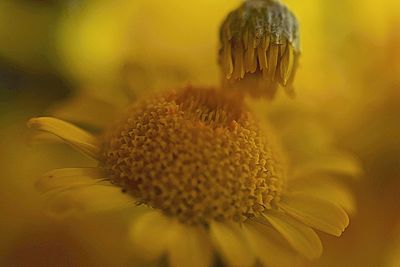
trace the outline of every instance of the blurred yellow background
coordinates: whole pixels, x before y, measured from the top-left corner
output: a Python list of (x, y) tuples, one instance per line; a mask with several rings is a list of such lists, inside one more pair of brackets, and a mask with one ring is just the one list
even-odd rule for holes
[[(51, 107), (77, 94), (89, 94), (103, 100), (133, 98), (141, 94), (185, 84), (215, 85), (219, 83), (219, 73), (216, 61), (218, 45), (218, 27), (228, 12), (240, 4), (239, 0), (166, 1), (126, 0), (107, 1), (103, 0), (41, 0), (1, 0), (0, 5), (0, 258), (0, 266), (126, 266), (135, 262), (126, 235), (128, 213), (99, 214), (59, 221), (45, 216), (41, 209), (43, 200), (33, 187), (34, 180), (43, 173), (56, 167), (95, 164), (84, 157), (77, 158), (73, 151), (62, 146), (30, 145), (25, 122), (29, 117), (48, 114)], [(318, 266), (393, 266), (395, 261), (400, 262), (399, 228), (400, 220), (400, 60), (400, 2), (395, 0), (336, 1), (332, 0), (285, 1), (300, 21), (302, 54), (295, 84), (299, 102), (313, 112), (323, 126), (332, 131), (337, 145), (354, 153), (361, 161), (365, 173), (359, 181), (351, 182), (358, 204), (358, 211), (352, 218), (348, 229), (340, 239), (324, 236), (325, 251), (322, 258), (312, 264)], [(277, 103), (286, 96), (278, 95)]]

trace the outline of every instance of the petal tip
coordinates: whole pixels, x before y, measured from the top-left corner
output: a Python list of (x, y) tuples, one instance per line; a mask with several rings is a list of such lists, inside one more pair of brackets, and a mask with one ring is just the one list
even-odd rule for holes
[(36, 118), (32, 118), (27, 121), (26, 126), (29, 128), (38, 128), (39, 124), (38, 122), (39, 118), (35, 117)]

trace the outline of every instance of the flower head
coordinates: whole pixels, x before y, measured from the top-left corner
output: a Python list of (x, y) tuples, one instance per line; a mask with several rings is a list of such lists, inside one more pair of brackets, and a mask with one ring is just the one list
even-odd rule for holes
[(298, 59), (300, 52), (299, 30), (297, 21), (294, 15), (281, 3), (275, 0), (247, 0), (237, 9), (230, 13), (221, 26), (220, 31), (220, 38), (221, 46), (219, 54), (219, 63), (224, 77), (223, 78), (225, 85), (229, 87), (238, 87), (254, 95), (261, 95), (273, 97), (279, 85), (283, 86), (289, 95), (294, 95), (292, 84), (297, 66)]
[(99, 138), (66, 122), (53, 118), (35, 118), (30, 120), (28, 126), (54, 134), (70, 145), (98, 161), (98, 166), (93, 168), (69, 168), (52, 171), (40, 179), (37, 184), (39, 190), (51, 194), (51, 203), (56, 203), (53, 210), (78, 209), (99, 210), (128, 207), (138, 210), (134, 203), (143, 203), (147, 212), (134, 219), (130, 233), (137, 256), (149, 261), (158, 259), (167, 254), (169, 266), (212, 266), (214, 255), (218, 255), (227, 266), (254, 266), (257, 262), (265, 266), (294, 266), (299, 254), (308, 260), (318, 258), (322, 252), (322, 244), (314, 228), (339, 237), (350, 222), (347, 214), (353, 207), (351, 195), (331, 178), (336, 172), (350, 174), (353, 169), (327, 164), (336, 160), (331, 156), (328, 162), (322, 157), (299, 170), (292, 170), (283, 154), (289, 153), (274, 136), (272, 128), (255, 118), (239, 94), (224, 90), (190, 88), (169, 92), (133, 104), (121, 118), (115, 122)]
[(130, 108), (125, 117), (106, 135), (102, 162), (112, 181), (122, 187), (136, 199), (179, 219), (185, 223), (207, 223), (213, 220), (221, 220), (242, 221), (259, 215), (279, 199), (284, 181), (284, 164), (278, 153), (274, 139), (264, 137), (258, 124), (240, 99), (212, 89), (203, 89), (187, 88), (179, 93), (174, 92), (145, 101)]

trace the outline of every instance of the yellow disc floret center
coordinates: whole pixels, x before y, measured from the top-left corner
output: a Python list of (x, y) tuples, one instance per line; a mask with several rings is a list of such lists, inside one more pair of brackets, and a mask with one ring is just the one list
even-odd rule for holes
[(235, 95), (229, 95), (219, 90), (187, 88), (178, 92), (168, 93), (134, 105), (128, 110), (127, 115), (104, 137), (103, 158), (102, 163), (109, 175), (109, 179), (140, 202), (161, 210), (167, 215), (176, 217), (182, 222), (194, 224), (208, 222), (212, 220), (227, 220), (242, 221), (259, 214), (270, 207), (279, 198), (283, 183), (283, 165), (272, 149), (277, 144), (271, 144), (272, 140), (266, 138), (240, 98)]

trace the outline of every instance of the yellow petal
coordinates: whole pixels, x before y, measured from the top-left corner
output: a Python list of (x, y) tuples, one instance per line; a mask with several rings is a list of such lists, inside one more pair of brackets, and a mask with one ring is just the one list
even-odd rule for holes
[(282, 58), (287, 49), (288, 45), (290, 45), (288, 41), (286, 39), (282, 39), (284, 40), (281, 40), (279, 47), (279, 57)]
[(41, 131), (48, 132), (57, 136), (76, 149), (93, 158), (97, 159), (99, 155), (100, 148), (99, 148), (97, 139), (92, 135), (85, 131), (71, 124), (61, 120), (55, 118), (49, 117), (41, 117), (39, 118), (33, 118), (28, 121), (28, 127), (36, 129)]
[(123, 194), (119, 188), (109, 184), (93, 184), (95, 185), (82, 186), (82, 185), (70, 187), (51, 192), (47, 195), (48, 199), (46, 201), (46, 209), (51, 215), (59, 217), (65, 217), (77, 212), (96, 212), (126, 208), (134, 206), (134, 200), (126, 194)]
[(239, 79), (243, 78), (245, 73), (244, 64), (244, 51), (243, 46), (241, 43), (237, 43), (235, 47), (234, 48), (234, 70), (232, 76), (233, 79)]
[(300, 177), (305, 177), (314, 175), (317, 173), (322, 173), (332, 175), (346, 176), (348, 177), (357, 178), (361, 176), (362, 170), (360, 165), (358, 161), (352, 156), (348, 154), (342, 153), (330, 155), (319, 158), (304, 164), (299, 168), (295, 171), (292, 177), (296, 179)]
[(263, 73), (268, 73), (268, 62), (267, 58), (266, 49), (261, 46), (259, 46), (257, 50), (258, 56), (259, 66), (260, 70), (263, 70)]
[(212, 250), (210, 241), (207, 240), (205, 230), (198, 227), (184, 225), (178, 222), (174, 222), (172, 227), (171, 227), (168, 245), (168, 251), (169, 255), (168, 260), (171, 267), (191, 266), (192, 267), (207, 267), (212, 266)]
[(246, 71), (251, 73), (255, 73), (257, 71), (258, 63), (256, 54), (257, 46), (255, 38), (252, 34), (249, 39), (249, 45), (247, 50), (246, 51), (246, 59), (245, 59), (247, 67), (246, 66)]
[(294, 51), (292, 46), (290, 45), (288, 45), (281, 60), (280, 66), (280, 70), (281, 80), (284, 86), (286, 86), (289, 79), (291, 75), (293, 69), (294, 59)]
[(63, 169), (56, 169), (49, 172), (43, 175), (35, 184), (36, 187), (39, 191), (44, 193), (52, 190), (63, 189), (74, 187), (93, 185), (102, 181), (100, 179), (104, 178), (102, 171), (98, 168), (65, 168)]
[(168, 218), (157, 211), (152, 211), (154, 212), (149, 212), (136, 219), (131, 228), (130, 233), (130, 237), (133, 243), (136, 254), (144, 259), (149, 261), (154, 260), (162, 256), (166, 252), (168, 243), (169, 231), (172, 222)]
[(63, 143), (63, 140), (56, 136), (47, 132), (35, 132), (29, 136), (28, 142), (30, 145), (35, 144), (41, 144), (45, 143), (47, 144), (52, 143), (56, 144), (59, 143)]
[(318, 176), (303, 177), (300, 179), (296, 179), (290, 180), (289, 189), (292, 192), (297, 192), (304, 193), (310, 195), (336, 203), (346, 210), (350, 214), (356, 212), (356, 207), (355, 200), (352, 194), (346, 186), (335, 179), (326, 176), (316, 175)]
[(285, 84), (284, 89), (286, 93), (288, 96), (293, 98), (296, 96), (295, 89), (293, 83), (295, 78), (299, 63), (299, 59), (300, 57), (299, 53), (295, 52), (294, 54), (293, 61), (293, 67), (292, 65), (290, 76), (289, 74), (288, 79), (286, 85)]
[(276, 230), (271, 227), (267, 225), (255, 222), (250, 222), (244, 224), (244, 231), (247, 239), (250, 245), (256, 256), (263, 265), (271, 267), (286, 267), (296, 266), (297, 256), (295, 252), (291, 249), (283, 238)]
[(272, 81), (274, 81), (277, 67), (278, 65), (279, 49), (279, 45), (275, 44), (272, 44), (269, 46), (268, 53), (269, 66), (268, 73), (268, 79)]
[(255, 258), (249, 246), (244, 239), (242, 229), (235, 225), (217, 222), (212, 222), (210, 226), (210, 232), (212, 240), (225, 262), (230, 266), (240, 266), (242, 267), (251, 266), (254, 264)]
[(262, 42), (262, 47), (266, 50), (268, 50), (270, 43), (270, 41), (271, 39), (269, 34), (266, 34), (264, 37), (263, 41)]
[(231, 79), (233, 71), (232, 49), (230, 42), (226, 41), (226, 43), (223, 48), (223, 63), (222, 61), (224, 72), (226, 79)]
[(312, 196), (300, 193), (287, 194), (282, 198), (279, 204), (280, 207), (291, 216), (307, 225), (317, 229), (336, 236), (340, 236), (349, 223), (349, 219), (347, 213), (339, 206), (328, 201)]
[(281, 213), (273, 212), (269, 212), (265, 214), (266, 221), (267, 219), (276, 230), (282, 234), (282, 235), (289, 243), (295, 250), (310, 260), (319, 258), (322, 253), (322, 245), (320, 240), (317, 234), (309, 227)]
[(244, 49), (247, 50), (249, 46), (249, 28), (245, 28), (245, 30), (243, 31), (242, 40), (243, 38)]
[[(257, 68), (257, 65), (255, 55), (255, 49), (253, 45), (254, 41), (252, 35), (250, 38), (250, 44), (247, 48), (245, 54), (245, 71), (247, 72), (254, 73), (255, 71), (255, 69), (253, 68)], [(255, 64), (255, 67), (254, 66)]]

